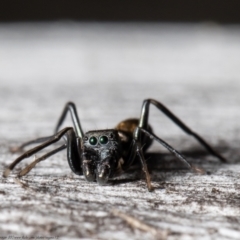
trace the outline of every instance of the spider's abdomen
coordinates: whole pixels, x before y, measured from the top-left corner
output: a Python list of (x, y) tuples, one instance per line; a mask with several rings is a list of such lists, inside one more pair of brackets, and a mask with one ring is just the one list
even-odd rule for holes
[(127, 119), (123, 121), (120, 122), (115, 128), (116, 130), (125, 132), (129, 134), (133, 135), (134, 130), (135, 130), (138, 125), (139, 121), (139, 119), (132, 118), (134, 119)]
[[(119, 135), (123, 143), (126, 143), (122, 145), (130, 145), (132, 141), (133, 137), (134, 130), (138, 127), (139, 121), (139, 119), (133, 118), (129, 119), (127, 119), (123, 121), (122, 121), (114, 128), (119, 131)], [(141, 141), (144, 146), (144, 150), (145, 150), (151, 145), (152, 141), (153, 140), (146, 136), (144, 136), (141, 140)], [(148, 126), (147, 130), (151, 133), (152, 132), (152, 128), (148, 125)], [(123, 136), (122, 138), (121, 135), (129, 137), (125, 140), (125, 142)], [(125, 148), (126, 150), (126, 147)]]

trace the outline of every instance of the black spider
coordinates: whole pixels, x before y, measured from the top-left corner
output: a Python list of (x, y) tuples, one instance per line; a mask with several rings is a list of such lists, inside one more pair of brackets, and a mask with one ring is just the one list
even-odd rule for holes
[[(150, 191), (153, 189), (151, 185), (150, 177), (143, 152), (148, 148), (153, 140), (155, 140), (165, 147), (192, 170), (197, 172), (202, 170), (194, 167), (176, 150), (153, 133), (151, 128), (148, 124), (149, 108), (151, 103), (165, 114), (175, 123), (187, 133), (197, 139), (210, 153), (218, 158), (223, 162), (227, 162), (227, 160), (213, 149), (204, 139), (194, 132), (181, 121), (162, 104), (154, 99), (146, 99), (143, 103), (140, 119), (128, 119), (119, 123), (114, 129), (106, 130), (89, 131), (84, 134), (80, 124), (75, 104), (71, 102), (67, 103), (59, 120), (53, 136), (40, 138), (24, 143), (19, 147), (11, 150), (14, 152), (21, 151), (25, 146), (36, 143), (43, 143), (29, 150), (24, 153), (7, 167), (2, 176), (7, 177), (17, 164), (27, 157), (29, 157), (48, 146), (64, 138), (65, 143), (61, 146), (36, 159), (18, 174), (19, 177), (26, 175), (37, 163), (62, 150), (67, 148), (67, 157), (70, 168), (76, 175), (84, 175), (87, 181), (96, 181), (100, 184), (106, 183), (109, 179), (126, 170), (132, 165), (137, 154), (141, 163), (143, 171), (145, 175), (148, 189)], [(67, 127), (59, 131), (59, 129), (66, 117), (68, 110), (71, 114), (72, 120), (74, 127)]]

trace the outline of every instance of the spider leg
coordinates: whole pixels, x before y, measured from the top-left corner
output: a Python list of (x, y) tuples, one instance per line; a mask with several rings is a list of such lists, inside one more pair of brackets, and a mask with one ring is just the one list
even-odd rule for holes
[(30, 164), (22, 170), (19, 172), (18, 177), (20, 177), (24, 176), (32, 170), (36, 165), (38, 163), (45, 160), (49, 157), (62, 150), (66, 148), (68, 146), (65, 144), (51, 151), (36, 159)]
[(139, 156), (142, 167), (142, 169), (145, 175), (147, 186), (149, 191), (152, 191), (153, 189), (152, 185), (151, 184), (150, 174), (149, 173), (142, 149), (143, 147), (140, 140), (141, 136), (140, 137), (140, 132), (142, 132), (146, 135), (152, 139), (156, 140), (158, 142), (172, 153), (190, 169), (195, 172), (200, 173), (204, 173), (204, 170), (200, 168), (193, 166), (187, 161), (185, 157), (167, 143), (152, 133), (151, 133), (146, 130), (139, 127), (138, 126), (135, 130), (134, 135), (134, 141), (133, 139), (134, 145), (134, 149), (131, 150), (134, 151), (135, 151), (138, 156)]
[(184, 131), (188, 134), (194, 137), (201, 145), (205, 147), (206, 150), (221, 161), (225, 163), (227, 162), (227, 159), (225, 158), (211, 147), (202, 137), (193, 131), (187, 126), (178, 118), (168, 109), (162, 104), (159, 102), (153, 99), (145, 99), (143, 103), (141, 115), (139, 123), (139, 128), (146, 129), (147, 129), (148, 122), (149, 110), (150, 104), (152, 104), (155, 106), (167, 116)]
[(146, 161), (143, 154), (142, 147), (141, 143), (137, 141), (134, 141), (134, 145), (136, 153), (139, 157), (142, 167), (143, 172), (144, 172), (147, 185), (148, 191), (153, 191), (153, 186), (152, 188), (150, 176), (147, 166)]
[(149, 174), (145, 158), (144, 157), (142, 149), (143, 147), (139, 140), (137, 135), (135, 134), (133, 139), (126, 158), (127, 160), (122, 167), (122, 170), (125, 171), (130, 167), (136, 156), (137, 154), (139, 158), (141, 163), (143, 172), (144, 172), (147, 185), (148, 191), (153, 191), (153, 188), (151, 184), (150, 174)]
[(82, 138), (84, 134), (79, 120), (76, 107), (74, 103), (72, 102), (68, 102), (65, 106), (61, 115), (59, 119), (56, 127), (54, 133), (56, 133), (59, 129), (63, 123), (65, 119), (68, 112), (69, 111), (71, 115), (72, 120), (77, 137), (78, 137)]
[(10, 152), (13, 153), (22, 152), (25, 147), (32, 144), (35, 144), (44, 142), (52, 138), (54, 136), (50, 136), (46, 137), (43, 137), (32, 140), (29, 141), (24, 143), (17, 147), (10, 147)]
[(30, 164), (22, 170), (19, 172), (18, 177), (20, 177), (24, 176), (32, 170), (36, 165), (38, 163), (45, 160), (51, 156), (62, 150), (67, 148), (67, 152), (68, 162), (73, 172), (79, 175), (82, 175), (82, 172), (79, 161), (79, 154), (77, 149), (79, 149), (78, 146), (75, 141), (76, 139), (75, 133), (74, 132), (72, 128), (71, 130), (67, 131), (67, 143), (51, 151), (36, 159)]
[(152, 139), (156, 140), (159, 143), (175, 156), (178, 159), (182, 162), (190, 169), (194, 172), (200, 173), (204, 173), (204, 170), (200, 168), (198, 168), (190, 164), (185, 157), (181, 154), (175, 149), (163, 140), (155, 135), (156, 134), (151, 133), (144, 129), (138, 127), (135, 131), (135, 137), (138, 138), (139, 138), (139, 131), (142, 132)]
[(68, 131), (66, 135), (67, 139), (67, 155), (68, 163), (71, 169), (74, 173), (78, 175), (82, 175), (83, 174), (82, 167), (82, 156), (81, 139), (78, 137), (76, 137), (76, 134), (72, 128), (70, 131)]
[[(54, 134), (56, 134), (65, 119), (68, 112), (69, 111), (70, 111), (72, 119), (74, 126), (75, 132), (76, 132), (78, 137), (82, 138), (83, 134), (83, 131), (81, 127), (77, 112), (75, 104), (71, 102), (68, 102), (65, 106), (62, 114), (59, 120), (55, 129)], [(46, 136), (48, 137), (43, 137), (32, 140), (24, 143), (18, 147), (12, 147), (10, 148), (10, 152), (14, 153), (23, 151), (24, 148), (29, 145), (34, 144), (41, 143), (46, 141), (52, 138), (54, 136)], [(64, 136), (64, 140), (66, 141), (66, 139)]]
[(14, 167), (24, 159), (29, 157), (43, 149), (52, 144), (60, 140), (62, 136), (63, 136), (69, 131), (73, 129), (70, 127), (66, 127), (68, 128), (65, 128), (54, 135), (48, 140), (40, 145), (29, 150), (24, 153), (20, 156), (8, 166), (5, 170), (3, 174), (3, 177), (7, 177), (9, 175), (10, 171), (14, 169)]

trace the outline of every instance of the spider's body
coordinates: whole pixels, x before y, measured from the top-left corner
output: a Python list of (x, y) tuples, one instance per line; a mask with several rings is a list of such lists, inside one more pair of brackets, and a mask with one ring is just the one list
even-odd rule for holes
[[(11, 171), (19, 162), (63, 138), (65, 142), (63, 145), (53, 150), (38, 158), (19, 173), (19, 177), (26, 175), (37, 163), (44, 160), (54, 154), (62, 150), (67, 148), (67, 157), (70, 168), (76, 175), (84, 175), (87, 181), (96, 181), (100, 184), (104, 184), (111, 178), (126, 170), (131, 166), (137, 155), (145, 175), (149, 192), (152, 190), (151, 182), (143, 152), (150, 146), (152, 141), (155, 140), (167, 149), (188, 166), (191, 170), (200, 171), (193, 167), (180, 153), (154, 134), (148, 123), (149, 108), (151, 103), (165, 114), (175, 123), (187, 133), (195, 138), (213, 155), (219, 158), (223, 163), (227, 160), (218, 153), (201, 137), (189, 128), (162, 104), (152, 99), (146, 99), (143, 103), (140, 119), (128, 119), (119, 123), (114, 129), (91, 131), (84, 133), (81, 127), (75, 104), (71, 102), (67, 103), (59, 120), (53, 136), (40, 138), (23, 144), (18, 148), (14, 149), (15, 152), (21, 150), (26, 146), (35, 143), (41, 143), (40, 145), (27, 151), (20, 156), (4, 171), (3, 176), (7, 177)], [(67, 127), (59, 131), (62, 124), (65, 119), (68, 112), (70, 111), (74, 127)]]
[[(79, 173), (80, 175), (83, 174), (88, 181), (96, 181), (100, 184), (103, 184), (107, 182), (109, 178), (112, 178), (127, 170), (134, 160), (134, 158), (128, 156), (131, 151), (131, 143), (132, 145), (134, 131), (137, 127), (139, 123), (139, 119), (128, 119), (121, 122), (113, 129), (101, 130), (89, 131), (85, 133), (83, 137), (81, 142), (81, 146), (82, 164), (80, 164), (82, 168)], [(145, 136), (144, 141), (145, 145), (144, 150), (146, 150), (150, 145), (152, 141), (150, 138)]]

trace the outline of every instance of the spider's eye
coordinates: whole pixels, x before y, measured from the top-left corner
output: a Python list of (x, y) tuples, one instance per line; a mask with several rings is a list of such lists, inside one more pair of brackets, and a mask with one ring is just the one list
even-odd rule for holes
[(108, 137), (106, 136), (101, 136), (99, 140), (101, 144), (107, 144), (108, 142)]
[(97, 138), (93, 136), (93, 138), (92, 136), (89, 140), (89, 143), (92, 145), (96, 145), (97, 143)]

